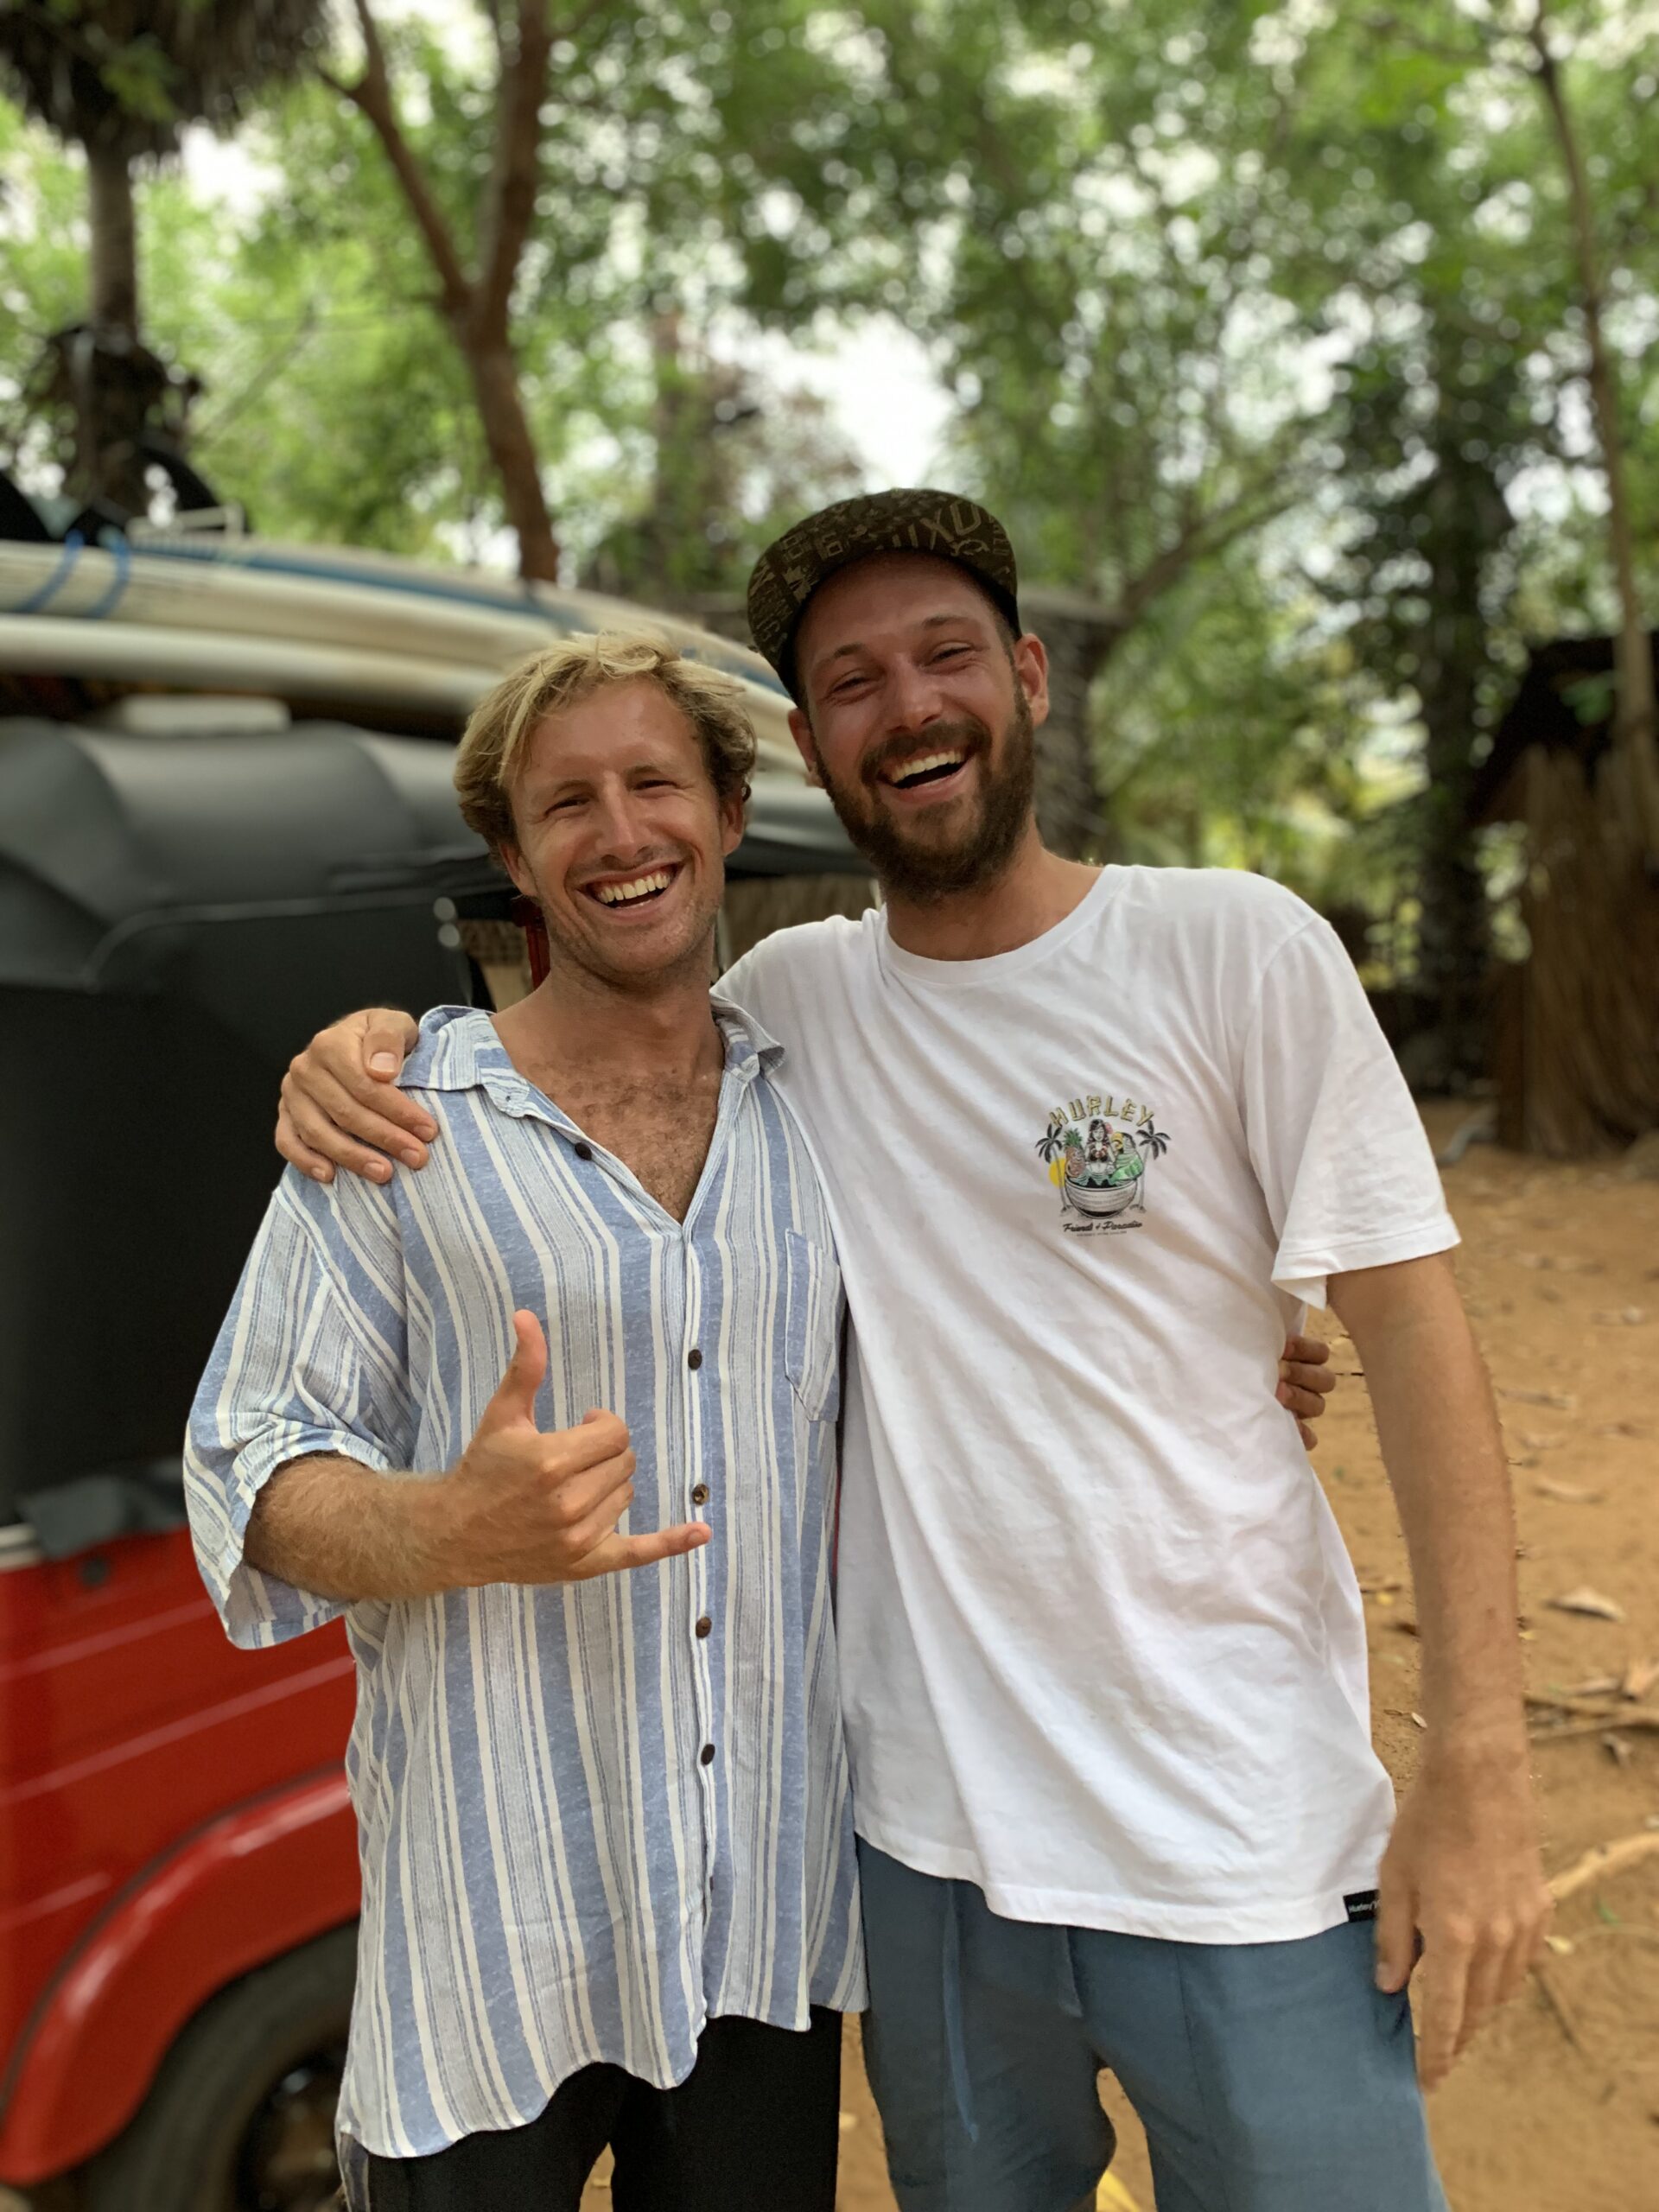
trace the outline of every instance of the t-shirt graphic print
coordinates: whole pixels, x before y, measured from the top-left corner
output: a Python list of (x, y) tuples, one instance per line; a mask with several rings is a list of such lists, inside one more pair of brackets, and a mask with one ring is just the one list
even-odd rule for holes
[(1150, 1164), (1168, 1150), (1169, 1136), (1158, 1127), (1153, 1108), (1106, 1093), (1092, 1092), (1052, 1109), (1035, 1148), (1046, 1165), (1049, 1179), (1062, 1194), (1061, 1228), (1075, 1234), (1122, 1233), (1143, 1225)]

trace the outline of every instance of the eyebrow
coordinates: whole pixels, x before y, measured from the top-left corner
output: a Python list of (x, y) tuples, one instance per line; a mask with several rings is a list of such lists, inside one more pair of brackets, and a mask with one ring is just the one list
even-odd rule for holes
[[(534, 771), (526, 770), (523, 783), (539, 798), (550, 798), (571, 790), (592, 788), (599, 779), (590, 773), (561, 772), (542, 781), (537, 781)], [(676, 772), (667, 762), (652, 758), (634, 762), (623, 772), (629, 776), (651, 775), (673, 780)]]
[[(834, 649), (813, 664), (813, 675), (820, 673), (839, 659), (854, 656), (868, 649), (862, 641), (853, 641)], [(918, 626), (921, 630), (930, 630), (964, 622), (973, 622), (973, 611), (963, 609), (949, 613), (942, 613), (924, 618)]]

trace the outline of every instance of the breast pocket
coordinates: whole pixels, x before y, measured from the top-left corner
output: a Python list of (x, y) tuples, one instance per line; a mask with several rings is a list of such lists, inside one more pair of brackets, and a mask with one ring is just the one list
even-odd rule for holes
[(794, 1230), (786, 1231), (787, 1297), (785, 1363), (787, 1376), (809, 1417), (833, 1420), (839, 1406), (840, 1269), (832, 1251)]

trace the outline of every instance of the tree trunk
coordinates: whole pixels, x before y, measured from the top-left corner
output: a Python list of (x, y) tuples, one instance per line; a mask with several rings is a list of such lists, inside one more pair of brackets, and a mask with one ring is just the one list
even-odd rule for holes
[(490, 455), (501, 483), (507, 518), (518, 539), (522, 576), (556, 583), (558, 579), (560, 550), (541, 486), (535, 442), (523, 404), (516, 359), (506, 342), (480, 344), (464, 331), (457, 333), (467, 360)]
[(1481, 681), (1490, 654), (1480, 590), (1488, 562), (1510, 529), (1510, 518), (1490, 467), (1469, 459), (1457, 434), (1452, 360), (1441, 359), (1441, 414), (1435, 440), (1439, 468), (1419, 496), (1420, 548), (1429, 565), (1428, 614), (1416, 635), (1416, 683), (1426, 736), (1425, 830), (1419, 871), (1418, 988), (1431, 1010), (1432, 1034), (1418, 1040), (1419, 1078), (1424, 1088), (1460, 1090), (1487, 1071), (1486, 993), (1490, 950), (1488, 906), (1469, 820)]
[(1049, 656), (1050, 718), (1036, 734), (1036, 814), (1045, 845), (1068, 857), (1102, 861), (1111, 858), (1112, 830), (1103, 807), (1095, 762), (1090, 695), (1093, 683), (1124, 632), (1103, 607), (1077, 593), (1037, 587), (1021, 593), (1022, 611), (1030, 626), (1042, 638)]
[(130, 164), (124, 154), (91, 143), (86, 147), (90, 238), (90, 319), (102, 334), (121, 333), (135, 340), (139, 327), (136, 217)]
[(135, 208), (130, 166), (124, 155), (90, 143), (87, 147), (89, 252), (87, 321), (54, 334), (46, 343), (52, 366), (48, 397), (67, 410), (73, 426), (66, 476), (67, 488), (81, 500), (101, 502), (129, 515), (144, 512), (149, 498), (140, 442), (168, 386), (166, 370), (138, 341)]
[(1611, 809), (1606, 827), (1618, 844), (1634, 844), (1651, 868), (1659, 868), (1659, 711), (1653, 665), (1638, 596), (1616, 376), (1603, 332), (1603, 280), (1589, 181), (1560, 68), (1548, 43), (1546, 0), (1538, 0), (1531, 35), (1537, 62), (1536, 73), (1560, 149), (1568, 188), (1581, 306), (1585, 319), (1591, 395), (1606, 482), (1610, 545), (1620, 606), (1620, 624), (1613, 653), (1618, 683), (1613, 728), (1621, 804)]
[(1611, 754), (1589, 779), (1575, 756), (1534, 747), (1522, 766), (1532, 866), (1522, 907), (1531, 940), (1530, 957), (1514, 977), (1500, 1057), (1499, 1140), (1508, 1146), (1554, 1158), (1580, 1158), (1618, 1151), (1659, 1123), (1659, 891), (1611, 815), (1618, 805)]

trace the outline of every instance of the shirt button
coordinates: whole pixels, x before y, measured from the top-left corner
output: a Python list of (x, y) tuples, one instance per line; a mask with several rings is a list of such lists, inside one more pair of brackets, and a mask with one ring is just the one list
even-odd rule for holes
[(711, 1744), (704, 1744), (700, 1755), (700, 1763), (705, 1767), (712, 1764), (715, 1756), (715, 1746)]
[(694, 1370), (699, 1369), (702, 1363), (702, 1355), (700, 1349), (694, 1348), (689, 1351), (687, 1357), (688, 1366)]
[(709, 1487), (704, 1484), (697, 1484), (691, 1491), (691, 1500), (694, 1504), (701, 1505), (708, 1502), (710, 1493)]
[(711, 1633), (712, 1624), (711, 1618), (705, 1615), (698, 1618), (695, 1625), (695, 1634), (699, 1638), (705, 1638)]
[(585, 1161), (591, 1160), (594, 1155), (591, 1146), (584, 1141), (577, 1141), (573, 1147), (575, 1154), (578, 1159)]

